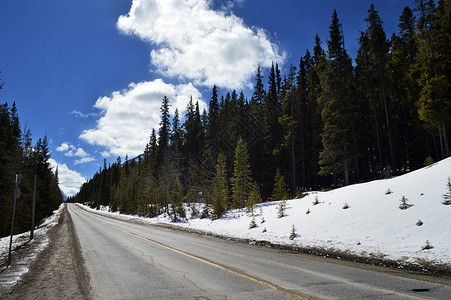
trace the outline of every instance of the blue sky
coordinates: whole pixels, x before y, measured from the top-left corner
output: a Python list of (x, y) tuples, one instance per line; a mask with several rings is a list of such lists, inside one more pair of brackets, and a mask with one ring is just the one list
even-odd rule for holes
[(173, 109), (177, 108), (182, 112), (191, 96), (205, 108), (211, 95), (212, 84), (220, 85), (222, 93), (236, 88), (249, 95), (257, 66), (262, 66), (266, 75), (272, 61), (278, 62), (284, 71), (292, 64), (297, 65), (307, 48), (311, 51), (316, 32), (325, 43), (334, 7), (343, 25), (345, 44), (349, 54), (354, 58), (358, 48), (357, 38), (366, 25), (364, 21), (370, 4), (374, 3), (383, 21), (387, 37), (397, 30), (398, 20), (404, 6), (414, 6), (413, 0), (344, 0), (340, 1), (262, 0), (207, 1), (203, 0), (52, 0), (34, 1), (0, 0), (0, 78), (6, 84), (0, 92), (0, 103), (16, 101), (22, 126), (26, 123), (31, 129), (34, 140), (46, 134), (51, 142), (52, 163), (59, 165), (60, 183), (65, 194), (73, 194), (84, 180), (90, 178), (103, 164), (104, 158), (113, 163), (118, 156), (134, 156), (140, 153), (148, 139), (152, 127), (158, 128), (159, 107), (163, 95), (168, 95)]

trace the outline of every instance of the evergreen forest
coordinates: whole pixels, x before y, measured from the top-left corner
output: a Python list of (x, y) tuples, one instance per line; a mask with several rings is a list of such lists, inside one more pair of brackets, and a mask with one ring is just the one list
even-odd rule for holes
[(162, 98), (160, 127), (152, 132), (142, 155), (132, 159), (118, 157), (115, 163), (103, 166), (69, 201), (87, 203), (94, 207), (107, 204), (114, 211), (152, 217), (166, 211), (175, 221), (185, 218), (185, 208), (200, 201), (206, 204), (202, 212), (192, 211), (194, 216), (219, 218), (229, 209), (247, 206), (251, 212), (253, 203), (299, 197), (303, 191), (325, 189), (402, 174), (450, 156), (451, 102), (450, 98), (451, 76), (451, 1), (416, 0), (414, 8), (405, 7), (399, 18), (398, 32), (387, 38), (380, 16), (374, 5), (370, 6), (365, 20), (366, 30), (360, 33), (358, 53), (354, 59), (349, 56), (344, 43), (344, 34), (337, 12), (333, 12), (329, 29), (330, 36), (323, 42), (317, 34), (312, 44), (313, 51), (307, 50), (299, 60), (299, 65), (290, 67), (284, 75), (277, 64), (273, 64), (266, 79), (259, 67), (256, 71), (253, 93), (249, 100), (243, 93), (235, 90), (220, 96), (215, 85), (212, 89), (208, 109), (200, 112), (199, 105), (191, 100), (185, 112), (170, 114), (170, 98)]
[(36, 174), (36, 193), (35, 226), (39, 225), (42, 219), (51, 215), (54, 210), (63, 202), (63, 196), (58, 185), (58, 170), (52, 170), (50, 163), (50, 151), (47, 137), (39, 138), (33, 147), (32, 142), (31, 130), (26, 126), (21, 130), (17, 109), (15, 102), (10, 106), (6, 103), (0, 105), (0, 237), (8, 236), (11, 232), (14, 196), (16, 185), (16, 174), (22, 174), (19, 185), (20, 193), (16, 201), (14, 229), (14, 235), (31, 229), (32, 223), (32, 202), (34, 186), (34, 179)]

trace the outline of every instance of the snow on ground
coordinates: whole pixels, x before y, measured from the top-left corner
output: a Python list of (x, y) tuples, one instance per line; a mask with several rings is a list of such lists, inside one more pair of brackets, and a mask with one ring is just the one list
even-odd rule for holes
[[(53, 211), (53, 214), (49, 217), (45, 219), (38, 229), (35, 229), (34, 236), (38, 236), (44, 234), (46, 234), (48, 230), (58, 224), (59, 218), (62, 211), (64, 207), (64, 204), (61, 204), (58, 210)], [(29, 240), (30, 232), (26, 232), (20, 234), (14, 235), (13, 237), (12, 250), (23, 244), (24, 242)], [(2, 258), (8, 255), (9, 249), (10, 240), (10, 236), (0, 238), (0, 257)]]
[[(306, 247), (315, 247), (332, 250), (337, 250), (365, 257), (375, 257), (422, 265), (426, 263), (451, 265), (451, 205), (443, 205), (443, 195), (449, 191), (447, 187), (448, 177), (451, 177), (451, 158), (447, 158), (431, 166), (394, 178), (353, 185), (326, 192), (312, 192), (300, 199), (288, 200), (284, 217), (278, 218), (278, 202), (268, 202), (257, 205), (254, 215), (257, 228), (249, 229), (252, 217), (243, 209), (229, 211), (223, 218), (217, 220), (196, 218), (177, 223), (171, 223), (170, 217), (162, 215), (150, 219), (134, 216), (126, 216), (108, 212), (109, 208), (102, 208), (103, 214), (114, 214), (123, 219), (135, 218), (151, 223), (170, 223), (178, 226), (210, 232), (216, 234), (244, 239), (263, 240), (278, 244)], [(408, 208), (403, 210), (399, 208), (403, 196), (407, 198)], [(293, 224), (296, 229), (297, 238), (289, 239)], [(428, 250), (423, 249), (428, 242), (433, 248)], [(342, 209), (346, 203), (350, 208)], [(203, 204), (197, 204), (199, 211)], [(420, 219), (423, 225), (417, 225)], [(187, 209), (188, 218), (191, 210)], [(314, 204), (316, 198), (319, 204)]]
[[(47, 232), (58, 223), (59, 219), (65, 204), (61, 204), (58, 210), (53, 211), (52, 215), (44, 220), (44, 221), (34, 232), (34, 239), (29, 242), (30, 232), (21, 233), (13, 236), (12, 247), (12, 252), (13, 250), (11, 265), (8, 269), (1, 269), (2, 273), (0, 277), (0, 295), (10, 289), (19, 281), (22, 276), (28, 272), (30, 264), (37, 258), (38, 254), (44, 250), (48, 246), (49, 240), (47, 236)], [(9, 251), (10, 240), (10, 236), (0, 238), (0, 261), (3, 267), (6, 267), (7, 259)], [(28, 248), (27, 255), (19, 258), (14, 254), (14, 250), (26, 246)]]

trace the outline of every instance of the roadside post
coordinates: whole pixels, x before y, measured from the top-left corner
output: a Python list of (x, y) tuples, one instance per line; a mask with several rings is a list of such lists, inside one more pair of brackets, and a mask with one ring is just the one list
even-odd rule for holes
[(14, 230), (15, 213), (16, 205), (16, 201), (20, 196), (20, 190), (19, 186), (21, 178), (21, 174), (16, 174), (15, 181), (14, 199), (13, 206), (13, 211), (11, 227), (11, 231), (10, 242), (8, 259), (8, 263), (7, 265), (9, 266), (11, 262), (11, 258), (12, 242)]
[(31, 241), (34, 237), (35, 220), (35, 216), (36, 198), (36, 193), (37, 179), (37, 175), (34, 175), (34, 186), (33, 191), (32, 208), (32, 222), (30, 235), (30, 239)]

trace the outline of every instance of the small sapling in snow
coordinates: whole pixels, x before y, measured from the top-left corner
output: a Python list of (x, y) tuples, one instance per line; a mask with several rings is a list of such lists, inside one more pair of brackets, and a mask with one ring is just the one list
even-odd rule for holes
[(266, 228), (263, 228), (262, 233), (266, 233), (267, 232)]
[(429, 250), (433, 248), (434, 248), (427, 239), (426, 244), (426, 245), (422, 247), (422, 250)]
[(407, 209), (412, 205), (407, 203), (408, 200), (409, 199), (404, 196), (402, 196), (402, 198), (400, 200), (401, 203), (399, 207), (402, 211), (403, 210)]
[(287, 200), (282, 200), (279, 202), (278, 209), (278, 218), (281, 218), (285, 216), (285, 211), (287, 202), (285, 201)]
[(430, 156), (429, 156), (425, 159), (424, 164), (425, 168), (426, 167), (431, 165), (434, 164), (434, 159)]
[(261, 223), (265, 223), (265, 220), (263, 216), (261, 222)]
[(253, 217), (249, 225), (249, 229), (256, 228), (257, 226), (256, 222), (255, 221), (255, 217)]
[(294, 225), (293, 223), (289, 238), (290, 240), (294, 240), (297, 236), (296, 229)]
[(418, 221), (416, 224), (418, 226), (422, 226), (423, 224), (423, 223), (419, 218)]
[(388, 188), (385, 193), (387, 195), (394, 193), (389, 189), (391, 188)]
[(310, 210), (308, 209), (307, 208), (306, 214), (310, 214)]
[(343, 209), (348, 209), (350, 207), (346, 202), (342, 208)]
[(443, 195), (444, 201), (445, 202), (441, 202), (445, 205), (451, 205), (451, 179), (449, 176), (448, 179), (447, 186), (448, 192)]
[(313, 202), (313, 205), (315, 205), (319, 204), (319, 201), (318, 196), (315, 196), (315, 198)]

